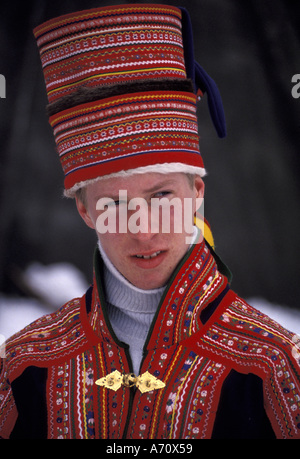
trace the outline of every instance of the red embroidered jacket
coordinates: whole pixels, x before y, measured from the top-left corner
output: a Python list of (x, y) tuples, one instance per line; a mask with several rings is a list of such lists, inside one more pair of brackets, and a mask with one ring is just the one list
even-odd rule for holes
[[(299, 364), (294, 335), (249, 305), (230, 290), (227, 278), (221, 273), (209, 248), (203, 242), (192, 247), (175, 271), (163, 296), (144, 347), (144, 355), (139, 375), (150, 374), (163, 384), (146, 392), (141, 391), (138, 384), (128, 384), (128, 374), (132, 371), (128, 347), (117, 339), (108, 320), (101, 277), (102, 262), (98, 253), (96, 258), (94, 284), (82, 298), (72, 300), (55, 313), (43, 317), (12, 337), (6, 344), (6, 356), (2, 361), (0, 380), (0, 435), (4, 438), (71, 438), (148, 439), (247, 438), (300, 438), (300, 397)], [(118, 387), (111, 388), (116, 369), (120, 375)], [(139, 381), (132, 375), (131, 381)], [(105, 376), (105, 383), (99, 385)]]

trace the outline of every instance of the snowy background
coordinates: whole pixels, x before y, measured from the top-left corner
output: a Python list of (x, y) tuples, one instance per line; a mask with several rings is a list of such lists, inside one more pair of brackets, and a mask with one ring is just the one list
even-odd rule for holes
[[(62, 263), (44, 266), (39, 263), (34, 263), (23, 273), (23, 280), (27, 287), (35, 296), (35, 298), (25, 298), (0, 295), (0, 335), (6, 339), (10, 336), (41, 316), (54, 311), (70, 299), (82, 296), (88, 287), (88, 284), (80, 271), (70, 264)], [(300, 311), (282, 305), (272, 304), (261, 298), (249, 298), (247, 301), (253, 306), (265, 313), (291, 331), (300, 334)]]

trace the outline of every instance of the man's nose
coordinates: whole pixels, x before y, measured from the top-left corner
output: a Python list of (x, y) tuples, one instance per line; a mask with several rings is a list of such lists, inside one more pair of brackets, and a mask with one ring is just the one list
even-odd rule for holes
[(158, 231), (153, 231), (153, 224), (151, 221), (151, 211), (150, 207), (145, 200), (140, 200), (137, 198), (131, 205), (128, 211), (128, 230), (132, 236), (141, 240), (148, 240), (152, 238)]

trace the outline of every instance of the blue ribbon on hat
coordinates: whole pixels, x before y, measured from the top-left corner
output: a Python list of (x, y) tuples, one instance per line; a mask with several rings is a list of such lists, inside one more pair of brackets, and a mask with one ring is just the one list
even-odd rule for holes
[(222, 138), (226, 137), (226, 124), (224, 110), (221, 96), (218, 88), (215, 82), (199, 64), (194, 58), (194, 50), (192, 28), (192, 23), (188, 12), (185, 8), (181, 7), (182, 15), (182, 32), (185, 62), (187, 77), (193, 81), (196, 92), (200, 89), (202, 93), (206, 93), (211, 118), (219, 137)]

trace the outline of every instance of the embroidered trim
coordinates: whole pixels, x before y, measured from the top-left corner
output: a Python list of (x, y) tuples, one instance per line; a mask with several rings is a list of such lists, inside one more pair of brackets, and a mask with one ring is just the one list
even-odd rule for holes
[[(142, 375), (138, 377), (130, 376), (128, 349), (114, 340), (106, 321), (102, 293), (95, 288), (90, 315), (86, 314), (85, 298), (71, 302), (55, 313), (38, 320), (16, 335), (7, 344), (7, 356), (1, 368), (0, 391), (0, 430), (2, 436), (9, 437), (15, 419), (14, 398), (9, 384), (29, 366), (34, 364), (48, 368), (47, 394), (48, 438), (139, 438), (211, 438), (223, 382), (232, 369), (244, 374), (253, 373), (263, 380), (266, 412), (278, 438), (300, 438), (300, 387), (299, 364), (293, 353), (294, 343), (292, 334), (263, 314), (251, 307), (231, 291), (226, 294), (218, 308), (203, 327), (199, 318), (200, 299), (203, 300), (202, 308), (213, 300), (219, 288), (218, 277), (213, 275), (215, 266), (204, 246), (194, 248), (179, 268), (168, 288), (149, 340), (145, 359), (142, 365)], [(166, 386), (162, 390), (136, 391), (132, 401), (132, 391), (127, 388), (147, 378), (148, 373)], [(116, 371), (126, 377), (119, 390), (107, 390), (94, 382)], [(199, 270), (194, 267), (196, 263), (201, 265)], [(203, 288), (211, 277), (208, 288)], [(79, 314), (79, 302), (82, 308)]]

